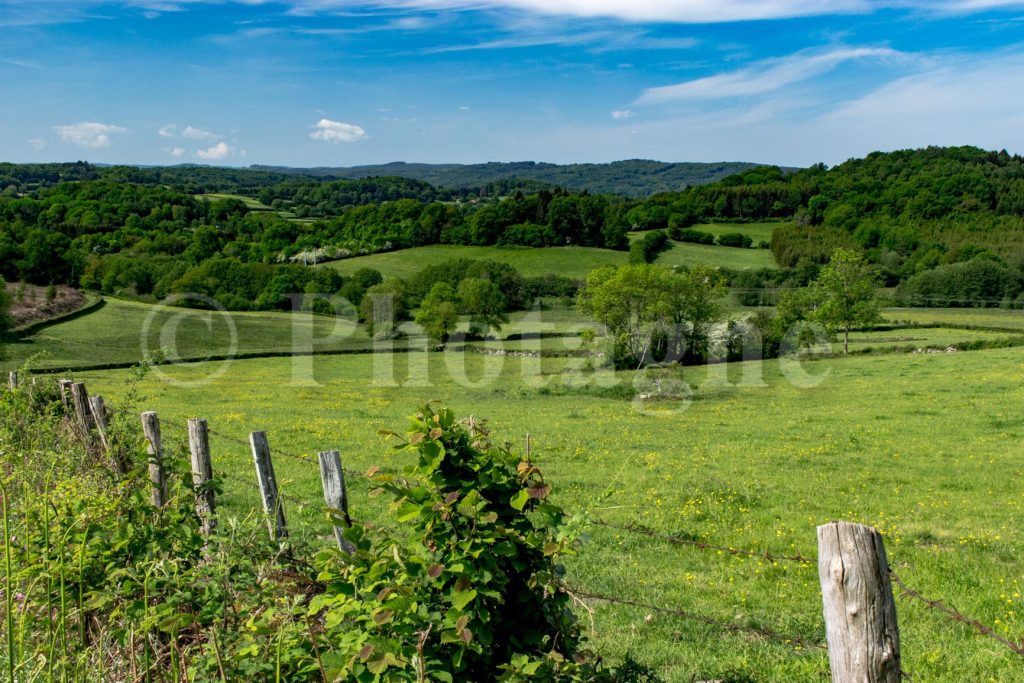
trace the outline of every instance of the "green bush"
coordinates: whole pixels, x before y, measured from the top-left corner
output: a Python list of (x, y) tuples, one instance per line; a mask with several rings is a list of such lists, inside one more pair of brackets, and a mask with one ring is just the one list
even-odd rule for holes
[(710, 233), (694, 229), (682, 229), (670, 228), (669, 233), (669, 237), (674, 240), (684, 242), (711, 245), (715, 243), (715, 237)]
[(718, 236), (717, 240), (717, 244), (721, 246), (744, 248), (750, 248), (753, 243), (751, 236), (740, 233), (723, 233)]

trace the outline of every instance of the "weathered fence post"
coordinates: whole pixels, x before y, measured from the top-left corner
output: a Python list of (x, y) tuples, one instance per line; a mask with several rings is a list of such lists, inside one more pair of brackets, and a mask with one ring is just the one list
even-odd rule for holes
[[(348, 509), (348, 501), (343, 469), (341, 463), (339, 451), (320, 452), (318, 456), (325, 503), (331, 512), (341, 517), (348, 528), (352, 525)], [(343, 528), (335, 523), (334, 532), (340, 550), (350, 555), (354, 553), (356, 549), (352, 543), (343, 537)]]
[(73, 404), (76, 418), (83, 431), (87, 434), (92, 428), (92, 417), (90, 412), (88, 392), (84, 383), (80, 382), (71, 383), (71, 391)]
[[(96, 427), (102, 445), (105, 451), (109, 453), (109, 445), (106, 434), (108, 427), (108, 418), (103, 397), (99, 395), (88, 397), (89, 406), (91, 415)], [(120, 469), (120, 462), (117, 467)]]
[(889, 575), (888, 565), (881, 535), (872, 527), (844, 522), (831, 522), (817, 528), (819, 577), (822, 590), (829, 659), (833, 683), (897, 683), (902, 679), (900, 647), (895, 605)]
[(13, 390), (17, 389), (19, 381), (18, 375), (18, 371), (10, 371), (8, 375), (9, 385), (9, 389)]
[(193, 485), (195, 489), (195, 506), (197, 514), (201, 521), (201, 530), (204, 536), (208, 536), (216, 525), (213, 517), (215, 509), (215, 493), (211, 486), (213, 475), (209, 445), (207, 420), (192, 418), (188, 421), (189, 443), (191, 455)]
[(70, 402), (70, 389), (73, 382), (69, 379), (65, 379), (58, 379), (58, 383), (60, 390), (62, 402), (66, 413), (70, 414), (72, 410)]
[(148, 411), (142, 413), (141, 417), (144, 435), (148, 443), (147, 450), (150, 457), (149, 468), (149, 476), (151, 483), (151, 496), (152, 504), (156, 507), (163, 507), (168, 497), (167, 483), (164, 474), (160, 423), (156, 412)]
[(264, 510), (267, 516), (268, 526), (272, 540), (279, 540), (287, 537), (288, 533), (283, 504), (279, 494), (275, 473), (271, 459), (269, 446), (265, 432), (252, 432), (249, 437)]

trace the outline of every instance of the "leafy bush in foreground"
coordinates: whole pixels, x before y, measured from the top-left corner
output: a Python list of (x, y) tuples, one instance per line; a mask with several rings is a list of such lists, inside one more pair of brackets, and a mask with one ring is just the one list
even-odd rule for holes
[(535, 466), (490, 443), (485, 428), (475, 421), (457, 422), (449, 409), (426, 407), (414, 417), (408, 440), (400, 448), (416, 455), (401, 477), (373, 472), (381, 493), (392, 494), (395, 519), (404, 529), (391, 535), (355, 525), (345, 532), (356, 549), (352, 555), (295, 544), (270, 542), (258, 514), (239, 519), (221, 512), (213, 535), (201, 536), (185, 452), (165, 452), (169, 473), (169, 498), (162, 509), (150, 505), (145, 455), (131, 400), (114, 417), (108, 436), (114, 453), (129, 466), (123, 477), (102, 449), (66, 418), (54, 386), (43, 382), (29, 391), (0, 389), (0, 491), (5, 555), (0, 574), (6, 625), (0, 638), (0, 676), (6, 680), (205, 681), (594, 681), (656, 681), (649, 671), (629, 661), (613, 672), (586, 650), (560, 581), (559, 557), (573, 551), (580, 526), (550, 502), (551, 487)]

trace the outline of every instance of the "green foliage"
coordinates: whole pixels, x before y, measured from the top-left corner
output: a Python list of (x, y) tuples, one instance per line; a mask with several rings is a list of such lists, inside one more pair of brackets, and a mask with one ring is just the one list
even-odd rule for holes
[(715, 243), (716, 239), (714, 235), (703, 231), (689, 228), (683, 229), (670, 228), (668, 233), (670, 238), (676, 241), (710, 245)]
[(428, 338), (442, 343), (447, 340), (448, 336), (458, 323), (458, 310), (456, 293), (448, 283), (438, 282), (431, 289), (422, 302), (415, 318), (416, 323), (421, 326)]
[(501, 326), (508, 323), (507, 304), (503, 291), (492, 280), (479, 277), (467, 277), (460, 282), (456, 295), (459, 302), (461, 313), (469, 316), (471, 324), (471, 329), (474, 333), (483, 335), (492, 329), (496, 331), (500, 330)]
[(979, 256), (965, 262), (937, 266), (933, 269), (919, 273), (900, 285), (897, 294), (898, 300), (913, 306), (951, 307), (989, 307), (1012, 303), (1021, 290), (1020, 276), (1017, 272), (996, 260), (983, 256)]
[(829, 261), (822, 269), (818, 277), (810, 286), (816, 306), (810, 318), (825, 326), (830, 332), (844, 331), (844, 351), (849, 351), (849, 334), (852, 329), (873, 325), (880, 320), (881, 304), (877, 295), (879, 280), (876, 269), (865, 261), (862, 255), (856, 252), (840, 249), (834, 252)]
[(363, 297), (359, 307), (360, 320), (366, 324), (368, 333), (372, 338), (383, 339), (393, 338), (397, 336), (399, 323), (409, 318), (406, 288), (402, 281), (395, 279), (389, 279), (368, 289)]
[(570, 598), (561, 590), (559, 557), (572, 552), (579, 530), (550, 499), (552, 489), (535, 466), (491, 443), (481, 422), (458, 423), (450, 410), (427, 405), (413, 419), (407, 441), (396, 447), (415, 456), (401, 478), (377, 473), (380, 490), (391, 495), (394, 518), (410, 530), (408, 541), (386, 537), (372, 540), (358, 525), (345, 534), (358, 548), (352, 559), (326, 552), (318, 563), (325, 591), (310, 602), (310, 615), (321, 615), (327, 627), (325, 637), (337, 647), (327, 676), (355, 680), (417, 681), (498, 680), (580, 680), (581, 637), (570, 608)]
[(750, 248), (754, 242), (751, 237), (742, 233), (734, 232), (720, 234), (717, 239), (717, 244), (721, 246), (744, 248)]
[(633, 242), (630, 247), (629, 262), (633, 264), (652, 263), (657, 257), (660, 252), (670, 247), (667, 233), (663, 230), (658, 229), (646, 233), (642, 239)]

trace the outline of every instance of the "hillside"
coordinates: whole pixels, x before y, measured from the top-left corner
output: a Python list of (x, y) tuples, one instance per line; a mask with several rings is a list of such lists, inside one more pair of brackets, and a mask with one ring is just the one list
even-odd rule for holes
[(498, 181), (514, 179), (535, 181), (588, 192), (619, 194), (631, 197), (644, 197), (660, 192), (682, 190), (689, 186), (710, 183), (754, 167), (752, 163), (736, 162), (696, 163), (692, 162), (670, 163), (647, 160), (625, 160), (601, 164), (592, 163), (563, 165), (537, 162), (493, 162), (477, 164), (426, 164), (395, 162), (386, 164), (349, 167), (325, 167), (302, 169), (266, 166), (252, 166), (253, 170), (275, 174), (292, 173), (309, 176), (353, 179), (378, 176), (398, 176), (427, 182), (433, 185), (454, 189), (470, 189)]

